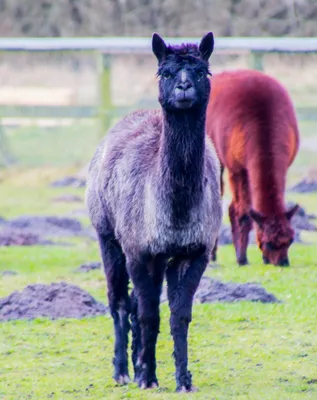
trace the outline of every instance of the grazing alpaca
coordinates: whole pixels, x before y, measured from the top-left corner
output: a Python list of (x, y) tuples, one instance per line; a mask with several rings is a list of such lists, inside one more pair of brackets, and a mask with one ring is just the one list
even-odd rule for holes
[[(223, 191), (223, 169), (228, 168), (230, 186), (233, 198), (229, 210), (233, 239), (238, 264), (243, 265), (248, 264), (247, 255), (248, 238), (252, 225), (252, 220), (256, 222), (257, 243), (262, 252), (264, 262), (282, 266), (289, 266), (288, 250), (295, 236), (290, 221), (298, 208), (297, 204), (289, 210), (285, 210), (284, 196), (287, 170), (292, 163), (297, 153), (299, 145), (299, 135), (296, 117), (291, 101), (285, 89), (274, 79), (260, 72), (249, 70), (241, 70), (232, 72), (225, 72), (214, 76), (212, 80), (212, 92), (207, 111), (207, 133), (213, 141), (221, 163), (221, 183)], [(216, 260), (216, 245), (211, 256)]]
[[(97, 232), (107, 280), (109, 304), (114, 323), (115, 335), (114, 379), (121, 384), (129, 382), (127, 351), (129, 323), (129, 313), (131, 313), (132, 331), (132, 358), (136, 380), (141, 388), (157, 387), (155, 352), (160, 320), (159, 313), (160, 297), (164, 275), (167, 279), (169, 304), (171, 311), (170, 323), (174, 344), (177, 391), (192, 391), (192, 376), (188, 370), (187, 343), (188, 328), (191, 320), (193, 297), (209, 260), (209, 256), (218, 235), (222, 217), (220, 189), (220, 165), (214, 149), (206, 135), (205, 126), (206, 111), (210, 93), (210, 83), (208, 77), (208, 60), (213, 50), (213, 34), (209, 33), (203, 37), (199, 46), (188, 44), (180, 46), (167, 46), (158, 34), (153, 35), (152, 45), (153, 51), (158, 60), (159, 100), (162, 110), (138, 111), (125, 117), (111, 129), (97, 149), (90, 166), (86, 198), (91, 220)], [(129, 299), (128, 292), (129, 277), (134, 287)]]

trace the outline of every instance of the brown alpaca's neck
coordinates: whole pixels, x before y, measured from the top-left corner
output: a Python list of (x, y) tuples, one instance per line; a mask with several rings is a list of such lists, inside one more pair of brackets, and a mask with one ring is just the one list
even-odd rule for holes
[(252, 205), (255, 210), (266, 216), (279, 215), (285, 212), (284, 191), (285, 193), (285, 175), (282, 170), (278, 171), (273, 169), (271, 165), (268, 166), (264, 165), (258, 165), (257, 168), (253, 168), (250, 174), (250, 189), (252, 193)]

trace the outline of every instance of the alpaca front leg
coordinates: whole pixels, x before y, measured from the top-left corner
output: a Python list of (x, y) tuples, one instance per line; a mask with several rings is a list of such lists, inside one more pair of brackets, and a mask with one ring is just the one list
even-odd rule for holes
[(239, 225), (239, 232), (238, 249), (237, 258), (239, 265), (247, 265), (248, 263), (247, 253), (247, 249), (249, 241), (249, 234), (252, 228), (252, 222), (250, 217), (248, 214), (244, 214), (239, 217), (238, 221)]
[[(129, 273), (131, 277), (134, 287), (134, 294), (136, 302), (133, 306), (132, 316), (133, 348), (132, 358), (135, 370), (135, 378), (141, 388), (145, 389), (158, 387), (158, 381), (156, 375), (156, 344), (159, 331), (160, 320), (159, 311), (160, 297), (164, 274), (164, 270), (163, 265), (158, 263), (149, 257), (144, 257), (136, 262), (128, 262)], [(135, 313), (137, 309), (137, 320)]]
[(180, 266), (184, 261), (179, 261), (178, 266), (175, 262), (170, 264), (166, 272), (168, 288), (168, 299), (171, 312), (170, 323), (171, 332), (174, 342), (174, 353), (176, 372), (176, 382), (177, 386), (176, 390), (182, 392), (190, 392), (195, 390), (192, 384), (192, 376), (188, 368), (188, 330), (192, 315), (192, 309), (193, 299), (199, 283), (208, 263), (208, 255), (205, 251), (202, 255), (189, 261), (188, 268), (183, 277), (180, 278)]
[(137, 382), (139, 381), (141, 372), (141, 367), (138, 363), (139, 356), (142, 349), (141, 337), (141, 333), (140, 326), (138, 318), (138, 303), (136, 295), (134, 290), (132, 290), (130, 298), (131, 300), (131, 319), (132, 341), (132, 347), (131, 345), (132, 353), (132, 361), (134, 369), (134, 381)]
[(234, 203), (232, 202), (229, 207), (229, 217), (231, 226), (232, 238), (233, 244), (236, 252), (237, 254), (238, 242), (238, 230), (237, 217)]

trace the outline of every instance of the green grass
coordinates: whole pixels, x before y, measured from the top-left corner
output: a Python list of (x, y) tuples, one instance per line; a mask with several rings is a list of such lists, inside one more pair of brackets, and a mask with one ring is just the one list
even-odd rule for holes
[[(244, 282), (251, 281), (258, 282), (284, 302), (280, 304), (261, 304), (251, 303), (195, 305), (189, 339), (190, 368), (200, 392), (188, 396), (194, 399), (315, 399), (317, 395), (317, 352), (316, 348), (317, 338), (315, 312), (317, 301), (317, 250), (310, 246), (294, 245), (291, 251), (292, 268), (284, 269), (261, 265), (259, 252), (253, 246), (250, 250), (251, 267), (239, 268), (234, 264), (233, 247), (221, 247), (219, 257), (220, 267), (208, 269), (207, 275), (226, 281)], [(133, 384), (123, 388), (116, 386), (112, 379), (112, 351), (113, 345), (112, 322), (109, 316), (82, 320), (66, 320), (52, 321), (44, 320), (9, 322), (1, 324), (2, 339), (0, 345), (0, 399), (42, 399), (46, 398), (67, 399), (79, 398), (106, 399), (167, 399), (180, 397), (173, 393), (175, 386), (173, 375), (172, 344), (168, 324), (168, 307), (164, 304), (161, 308), (161, 332), (157, 346), (158, 375), (162, 389), (144, 393)], [(16, 270), (19, 275), (2, 277), (0, 281), (0, 295), (4, 296), (15, 290), (21, 290), (26, 284), (37, 282), (46, 283), (63, 280), (76, 284), (87, 290), (99, 300), (106, 302), (104, 275), (100, 270), (85, 274), (74, 273), (74, 269), (83, 261), (99, 259), (98, 246), (78, 243), (72, 248), (41, 247), (0, 249), (0, 268)]]
[[(173, 345), (169, 332), (169, 311), (166, 303), (161, 306), (161, 329), (157, 349), (157, 367), (160, 389), (145, 393), (132, 384), (124, 388), (117, 387), (112, 379), (113, 335), (112, 321), (109, 316), (80, 320), (45, 320), (8, 322), (0, 324), (0, 399), (111, 399), (171, 399), (185, 397), (190, 399), (243, 400), (296, 400), (317, 398), (317, 332), (316, 328), (317, 286), (317, 246), (293, 244), (290, 251), (291, 267), (285, 269), (261, 265), (259, 250), (254, 245), (249, 248), (250, 267), (238, 268), (235, 263), (233, 246), (226, 246), (219, 248), (219, 266), (207, 269), (206, 275), (225, 281), (244, 282), (259, 282), (283, 302), (278, 304), (261, 304), (246, 302), (231, 304), (202, 304), (194, 306), (193, 321), (190, 328), (189, 347), (190, 369), (199, 392), (187, 395), (175, 394), (174, 368), (172, 356)], [(43, 132), (39, 129), (24, 129), (10, 132), (10, 145), (19, 161), (18, 165), (0, 174), (0, 216), (10, 218), (25, 214), (71, 215), (72, 211), (79, 211), (84, 207), (83, 203), (65, 203), (54, 201), (55, 197), (65, 194), (76, 194), (84, 199), (84, 189), (60, 189), (48, 187), (50, 182), (60, 177), (73, 174), (88, 161), (98, 140), (92, 128), (80, 126), (76, 128), (57, 128)], [(81, 274), (73, 272), (82, 262), (100, 260), (97, 244), (83, 239), (75, 239), (70, 247), (16, 247), (0, 248), (0, 270), (15, 270), (19, 275), (0, 277), (0, 294), (1, 298), (34, 282), (49, 283), (63, 280), (75, 284), (88, 291), (98, 300), (107, 302), (105, 279), (102, 270)], [(313, 150), (300, 153), (290, 172), (289, 181), (296, 181), (315, 162)], [(287, 193), (287, 199), (301, 203), (309, 212), (316, 213), (317, 195), (295, 194)], [(303, 135), (309, 138), (315, 131), (316, 123), (304, 123), (302, 127)], [(317, 234), (306, 233), (302, 236), (313, 244), (317, 242)], [(82, 217), (82, 221), (86, 223), (88, 218)]]
[(48, 166), (64, 166), (80, 164), (84, 161), (89, 160), (92, 156), (95, 149), (96, 145), (100, 139), (98, 131), (97, 121), (92, 120), (69, 126), (51, 127), (47, 128), (38, 126), (22, 127), (14, 129), (6, 129), (10, 151), (16, 159), (18, 166), (29, 167)]
[[(220, 247), (219, 267), (209, 268), (206, 274), (224, 281), (245, 282), (249, 281), (258, 282), (283, 301), (279, 304), (261, 304), (251, 303), (195, 305), (190, 331), (189, 348), (190, 369), (200, 392), (187, 396), (193, 399), (273, 399), (315, 399), (317, 395), (317, 339), (315, 313), (317, 302), (317, 250), (312, 246), (294, 244), (290, 250), (291, 268), (284, 269), (261, 265), (259, 251), (252, 245), (249, 251), (251, 266), (239, 269), (235, 264), (233, 246)], [(157, 346), (158, 376), (161, 386), (159, 390), (144, 393), (133, 384), (123, 388), (117, 387), (112, 379), (113, 333), (112, 322), (109, 316), (80, 320), (66, 320), (50, 321), (44, 319), (2, 323), (0, 347), (0, 399), (72, 399), (76, 398), (99, 399), (173, 399), (182, 396), (175, 394), (174, 369), (172, 355), (172, 343), (168, 325), (169, 313), (167, 304), (161, 306), (161, 332)], [(63, 280), (77, 285), (88, 291), (98, 300), (106, 302), (106, 284), (102, 271), (93, 271), (85, 275), (73, 272), (82, 262), (100, 260), (97, 244), (84, 240), (77, 239), (68, 247), (18, 247), (0, 248), (0, 270), (15, 270), (19, 275), (0, 277), (0, 297), (5, 296), (15, 290), (20, 290), (30, 283), (49, 283)], [(82, 209), (83, 203), (65, 204), (52, 201), (54, 197), (66, 192), (84, 196), (84, 189), (58, 189), (49, 187), (48, 183), (58, 175), (72, 169), (45, 169), (4, 174), (0, 189), (0, 215), (12, 217), (25, 213), (68, 215), (73, 209)], [(316, 195), (291, 195), (292, 199), (300, 202), (311, 212), (315, 211)]]

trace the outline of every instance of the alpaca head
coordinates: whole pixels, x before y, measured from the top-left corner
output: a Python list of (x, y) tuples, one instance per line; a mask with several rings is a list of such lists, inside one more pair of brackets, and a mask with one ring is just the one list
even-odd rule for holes
[(250, 210), (250, 215), (257, 225), (257, 239), (258, 245), (262, 252), (263, 260), (266, 264), (270, 263), (279, 266), (289, 266), (288, 254), (288, 250), (294, 239), (294, 231), (291, 225), (291, 219), (298, 209), (299, 205), (295, 205), (289, 210), (280, 216), (268, 217), (262, 215), (254, 210)]
[(207, 105), (210, 93), (210, 82), (208, 78), (209, 73), (208, 66), (208, 60), (213, 51), (214, 43), (213, 33), (209, 32), (202, 39), (199, 45), (191, 44), (184, 44), (180, 46), (167, 46), (163, 40), (158, 34), (154, 33), (152, 40), (152, 49), (158, 61), (159, 90), (159, 101), (163, 108), (169, 110), (188, 109)]

